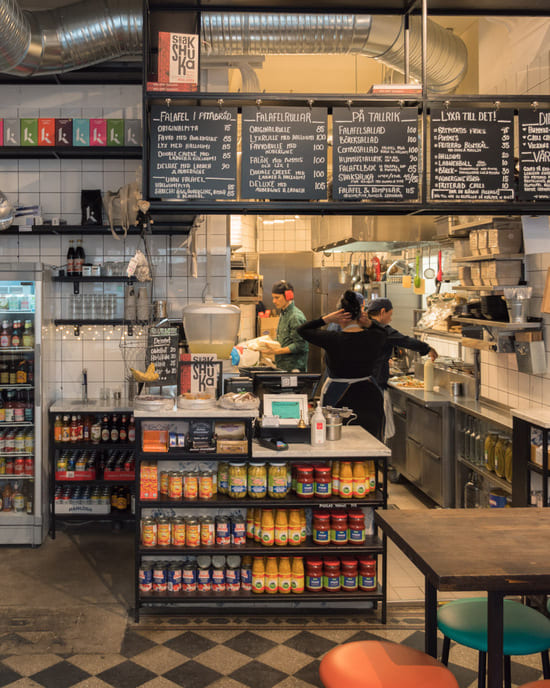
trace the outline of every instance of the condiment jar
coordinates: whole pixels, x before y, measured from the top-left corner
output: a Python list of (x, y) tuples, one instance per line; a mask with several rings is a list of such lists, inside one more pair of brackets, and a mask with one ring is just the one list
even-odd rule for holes
[(323, 564), (322, 560), (309, 557), (306, 558), (305, 571), (305, 590), (314, 592), (323, 590)]
[(313, 513), (312, 532), (313, 543), (322, 545), (330, 543), (330, 515), (328, 512), (320, 511), (316, 511)]
[(276, 463), (274, 462), (269, 464), (268, 471), (268, 493), (269, 497), (279, 499), (286, 497), (288, 492), (287, 468), (286, 463)]
[(312, 498), (314, 495), (314, 467), (302, 465), (296, 467), (296, 495), (302, 498)]
[(230, 497), (239, 499), (247, 497), (247, 472), (245, 462), (241, 463), (229, 463), (229, 478), (228, 493)]
[(356, 591), (358, 588), (358, 561), (354, 558), (346, 558), (341, 560), (341, 585), (343, 590), (350, 591)]
[(376, 591), (377, 587), (377, 582), (376, 571), (377, 567), (376, 560), (374, 556), (359, 557), (359, 578), (358, 585), (360, 590), (369, 592)]
[(260, 499), (266, 497), (267, 491), (267, 471), (265, 463), (251, 462), (248, 467), (248, 495), (252, 498)]
[(365, 515), (361, 509), (350, 509), (348, 512), (348, 539), (349, 543), (358, 544), (364, 543), (366, 539), (365, 520)]
[(348, 521), (346, 512), (342, 510), (338, 509), (331, 512), (331, 523), (330, 540), (333, 544), (344, 545), (348, 543)]
[(332, 496), (332, 489), (331, 466), (315, 466), (314, 474), (315, 478), (314, 485), (314, 493), (316, 497), (326, 498)]
[(331, 592), (340, 590), (341, 586), (341, 571), (340, 560), (336, 558), (325, 558), (323, 566), (323, 588), (326, 590)]

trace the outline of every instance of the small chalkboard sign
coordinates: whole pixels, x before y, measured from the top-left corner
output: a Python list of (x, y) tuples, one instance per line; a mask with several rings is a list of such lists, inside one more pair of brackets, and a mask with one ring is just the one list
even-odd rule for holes
[(520, 110), (519, 115), (519, 199), (529, 201), (550, 199), (550, 110)]
[(146, 355), (146, 363), (147, 367), (152, 362), (155, 366), (155, 371), (159, 374), (159, 378), (154, 384), (159, 386), (166, 385), (176, 385), (178, 381), (179, 341), (179, 332), (177, 327), (150, 327), (148, 334), (148, 339)]
[(327, 200), (327, 109), (309, 107), (242, 107), (242, 175), (241, 196), (247, 199)]
[(431, 108), (431, 167), (430, 200), (514, 201), (514, 125), (512, 109), (489, 109), (473, 108), (467, 109)]
[(405, 201), (418, 199), (419, 189), (419, 156), (418, 113), (416, 108), (333, 108), (333, 200)]
[(236, 197), (236, 166), (237, 108), (187, 106), (165, 106), (155, 105), (151, 107), (150, 136), (150, 168), (149, 193), (151, 197), (169, 200), (228, 200)]

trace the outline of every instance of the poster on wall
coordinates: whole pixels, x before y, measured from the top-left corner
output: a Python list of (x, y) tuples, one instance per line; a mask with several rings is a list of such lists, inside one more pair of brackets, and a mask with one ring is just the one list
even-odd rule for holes
[(432, 108), (430, 133), (431, 149), (431, 169), (430, 200), (514, 201), (514, 133), (512, 109), (490, 109), (470, 108), (466, 109)]
[(417, 108), (333, 108), (333, 200), (405, 201), (418, 199), (419, 175), (419, 156), (418, 113)]
[(151, 109), (151, 133), (149, 179), (149, 197), (167, 200), (224, 200), (236, 198), (236, 160), (237, 108), (153, 105)]
[(327, 123), (328, 113), (326, 108), (300, 107), (242, 107), (242, 174), (241, 195), (243, 199), (325, 200), (327, 196)]
[(519, 115), (519, 187), (518, 198), (525, 201), (550, 200), (550, 110), (520, 110)]

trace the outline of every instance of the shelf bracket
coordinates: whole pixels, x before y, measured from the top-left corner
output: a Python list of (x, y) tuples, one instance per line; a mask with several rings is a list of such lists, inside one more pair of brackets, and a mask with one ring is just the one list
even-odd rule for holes
[(133, 336), (133, 325), (132, 323), (128, 323), (127, 326), (127, 332), (128, 336)]
[[(81, 336), (80, 335), (80, 325), (75, 323), (73, 326), (73, 333), (75, 337)], [(76, 293), (78, 293), (77, 291)]]
[(74, 280), (76, 281), (73, 281), (73, 294), (78, 295), (80, 292), (80, 283), (78, 280)]

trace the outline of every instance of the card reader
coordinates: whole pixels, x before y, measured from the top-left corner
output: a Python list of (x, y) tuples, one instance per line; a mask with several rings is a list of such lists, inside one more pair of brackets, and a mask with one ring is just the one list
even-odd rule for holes
[(288, 450), (288, 444), (284, 441), (280, 439), (274, 438), (269, 438), (259, 437), (258, 441), (260, 445), (266, 448), (277, 451), (281, 451)]

